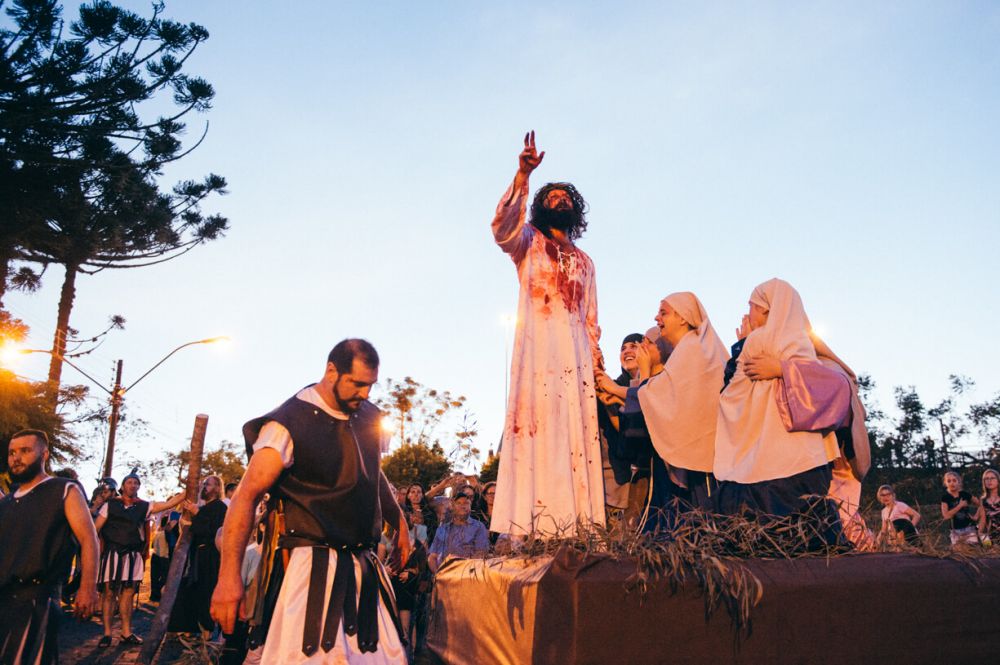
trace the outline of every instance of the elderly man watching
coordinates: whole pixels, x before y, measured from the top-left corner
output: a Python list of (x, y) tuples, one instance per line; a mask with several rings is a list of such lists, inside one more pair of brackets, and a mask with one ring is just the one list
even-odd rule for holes
[(472, 557), (485, 555), (489, 548), (489, 541), (487, 529), (482, 523), (470, 516), (472, 499), (475, 493), (471, 486), (464, 486), (457, 491), (451, 502), (451, 521), (438, 528), (431, 546), (428, 562), (432, 571), (436, 573), (441, 563), (447, 556)]

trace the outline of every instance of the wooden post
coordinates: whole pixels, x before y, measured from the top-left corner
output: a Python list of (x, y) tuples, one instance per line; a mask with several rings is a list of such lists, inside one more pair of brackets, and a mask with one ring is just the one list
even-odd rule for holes
[(117, 360), (116, 378), (111, 397), (111, 406), (112, 408), (109, 421), (109, 430), (108, 439), (102, 478), (112, 477), (113, 460), (115, 448), (116, 436), (116, 432), (119, 420), (120, 407), (123, 400), (123, 394), (121, 382), (122, 377), (123, 361)]
[[(140, 654), (139, 662), (148, 665), (152, 663), (166, 633), (170, 616), (179, 588), (191, 541), (190, 528), (184, 528), (175, 546), (167, 578), (161, 593), (161, 600)], [(186, 499), (193, 501), (197, 499), (208, 416), (204, 414), (196, 415), (191, 444), (186, 490)]]

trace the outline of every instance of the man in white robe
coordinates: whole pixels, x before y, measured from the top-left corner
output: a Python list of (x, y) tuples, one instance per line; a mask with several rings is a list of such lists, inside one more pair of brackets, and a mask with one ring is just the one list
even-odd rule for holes
[(491, 228), (497, 243), (515, 262), (520, 285), (519, 305), (511, 369), (511, 379), (494, 506), (490, 530), (511, 535), (575, 533), (577, 524), (604, 523), (604, 494), (594, 373), (604, 363), (600, 352), (594, 267), (590, 258), (574, 244), (586, 227), (586, 202), (569, 183), (552, 183), (539, 190), (532, 204), (530, 221), (526, 217), (530, 175), (545, 155), (536, 151), (533, 132), (527, 135), (514, 180), (498, 206)]

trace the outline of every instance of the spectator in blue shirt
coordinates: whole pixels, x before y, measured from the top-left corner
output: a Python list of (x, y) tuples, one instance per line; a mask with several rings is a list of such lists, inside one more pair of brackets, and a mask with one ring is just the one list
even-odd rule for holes
[(469, 557), (482, 556), (488, 551), (489, 545), (488, 531), (481, 522), (470, 517), (472, 496), (475, 490), (467, 486), (459, 489), (451, 500), (451, 521), (438, 527), (431, 546), (428, 563), (432, 571), (436, 572), (441, 562), (448, 556)]

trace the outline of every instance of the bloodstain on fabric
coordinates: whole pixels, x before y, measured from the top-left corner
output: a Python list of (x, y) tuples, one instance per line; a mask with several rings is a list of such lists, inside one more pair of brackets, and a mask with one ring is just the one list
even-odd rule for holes
[(557, 262), (559, 261), (559, 248), (557, 244), (549, 238), (545, 237), (545, 250), (550, 259)]
[[(583, 300), (584, 290), (581, 278), (586, 265), (579, 250), (575, 246), (562, 247), (552, 240), (546, 237), (544, 244), (546, 255), (555, 263), (554, 278), (554, 284), (550, 282), (551, 290), (559, 293), (566, 309), (571, 313), (575, 313), (579, 310)], [(535, 294), (534, 288), (532, 292), (533, 298)], [(548, 300), (546, 296), (546, 305)]]

